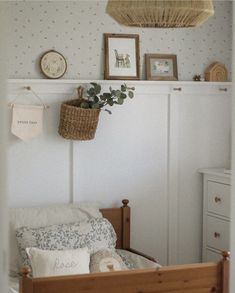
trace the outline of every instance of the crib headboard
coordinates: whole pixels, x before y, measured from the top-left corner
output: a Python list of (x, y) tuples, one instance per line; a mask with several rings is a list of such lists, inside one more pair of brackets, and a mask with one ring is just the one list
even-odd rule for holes
[(119, 208), (110, 208), (100, 209), (101, 213), (102, 213), (103, 217), (107, 218), (112, 224), (114, 228), (117, 235), (117, 241), (116, 248), (121, 249), (126, 249), (130, 248), (130, 207), (128, 206), (129, 200), (125, 199), (123, 201), (122, 199), (123, 206)]

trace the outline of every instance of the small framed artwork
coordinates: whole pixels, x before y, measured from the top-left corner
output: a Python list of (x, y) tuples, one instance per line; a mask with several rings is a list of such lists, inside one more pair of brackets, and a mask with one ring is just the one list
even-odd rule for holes
[(130, 80), (136, 80), (140, 79), (140, 70), (139, 65), (140, 67), (139, 56), (139, 35), (131, 34), (104, 34), (104, 38), (105, 70), (104, 75), (105, 79)]
[(147, 80), (178, 80), (177, 61), (177, 56), (175, 55), (163, 54), (145, 54), (146, 77)]

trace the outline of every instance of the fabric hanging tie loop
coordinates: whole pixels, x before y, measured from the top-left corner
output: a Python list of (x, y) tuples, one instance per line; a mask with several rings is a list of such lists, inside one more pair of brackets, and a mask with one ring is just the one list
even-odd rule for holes
[[(34, 94), (34, 97), (38, 98), (36, 99), (39, 100), (44, 109), (48, 109), (49, 107), (50, 106), (46, 105), (36, 92), (29, 86), (26, 86), (22, 88), (28, 91), (32, 92), (33, 96)], [(9, 107), (10, 105), (11, 109), (14, 105), (16, 101), (22, 94), (22, 92), (18, 93), (14, 100), (9, 103)]]

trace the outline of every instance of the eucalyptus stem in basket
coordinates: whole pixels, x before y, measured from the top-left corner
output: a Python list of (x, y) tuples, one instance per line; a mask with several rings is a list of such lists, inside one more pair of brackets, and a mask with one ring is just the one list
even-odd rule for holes
[[(94, 82), (92, 82), (90, 87), (87, 91), (86, 93), (87, 97), (83, 97), (81, 104), (80, 102), (80, 107), (84, 109), (101, 109), (107, 105), (112, 106), (116, 104), (118, 105), (122, 105), (127, 97), (132, 98), (134, 97), (134, 92), (132, 92), (136, 89), (133, 87), (129, 87), (125, 84), (121, 85), (120, 89), (115, 90), (110, 87), (109, 88), (109, 92), (105, 92), (101, 93), (101, 85)], [(103, 110), (107, 111), (110, 115), (112, 113), (110, 110), (106, 109)]]

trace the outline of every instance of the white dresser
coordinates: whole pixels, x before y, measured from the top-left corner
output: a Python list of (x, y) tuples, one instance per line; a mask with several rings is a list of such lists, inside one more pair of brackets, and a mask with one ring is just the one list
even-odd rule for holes
[(202, 258), (203, 262), (210, 261), (217, 261), (221, 259), (221, 251), (229, 250), (230, 228), (230, 180), (231, 174), (224, 174), (224, 169), (200, 169), (199, 172), (203, 174), (203, 243)]

